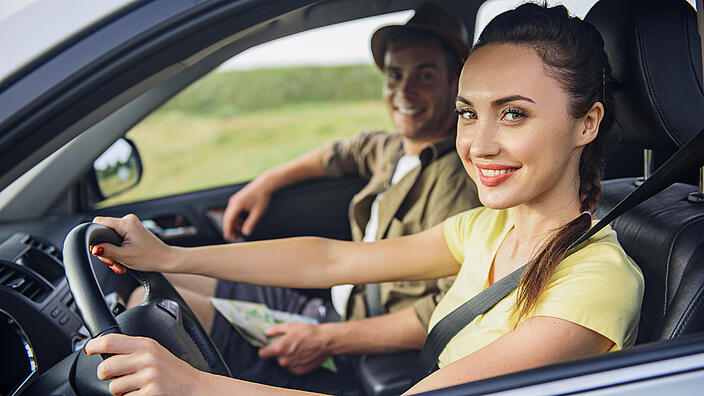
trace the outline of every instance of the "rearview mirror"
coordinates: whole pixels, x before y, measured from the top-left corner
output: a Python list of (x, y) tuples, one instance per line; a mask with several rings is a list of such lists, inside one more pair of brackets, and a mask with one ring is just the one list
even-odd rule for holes
[(121, 138), (114, 143), (99, 157), (93, 162), (93, 168), (97, 189), (100, 194), (102, 199), (113, 197), (135, 186), (141, 180), (142, 172), (142, 167), (141, 160), (135, 145), (129, 139)]

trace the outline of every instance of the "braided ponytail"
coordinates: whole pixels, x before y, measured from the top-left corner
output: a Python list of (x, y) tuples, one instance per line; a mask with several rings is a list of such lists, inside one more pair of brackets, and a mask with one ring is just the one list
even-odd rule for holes
[(604, 48), (604, 44), (600, 34), (592, 25), (575, 17), (570, 17), (564, 6), (548, 8), (536, 4), (528, 3), (498, 16), (487, 25), (473, 49), (492, 44), (513, 44), (531, 48), (536, 51), (550, 73), (562, 86), (569, 96), (569, 113), (575, 120), (584, 117), (598, 101), (604, 106), (604, 114), (597, 137), (583, 148), (579, 164), (581, 215), (553, 232), (550, 238), (544, 243), (523, 275), (518, 292), (518, 310), (520, 317), (525, 317), (535, 305), (569, 246), (591, 227), (591, 214), (596, 210), (601, 194), (601, 181), (604, 171), (604, 165), (602, 148), (606, 130), (612, 122), (612, 93), (616, 87)]

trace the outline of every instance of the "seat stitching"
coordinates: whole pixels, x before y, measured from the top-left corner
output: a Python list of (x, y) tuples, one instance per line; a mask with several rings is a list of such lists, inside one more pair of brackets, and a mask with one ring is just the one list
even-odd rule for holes
[(703, 301), (702, 297), (704, 296), (701, 292), (702, 292), (702, 288), (700, 287), (697, 294), (698, 294), (697, 298), (694, 300), (694, 304), (690, 305), (691, 309), (688, 309), (686, 315), (680, 318), (674, 332), (674, 336), (677, 337), (681, 335), (685, 325), (698, 308), (702, 301)]

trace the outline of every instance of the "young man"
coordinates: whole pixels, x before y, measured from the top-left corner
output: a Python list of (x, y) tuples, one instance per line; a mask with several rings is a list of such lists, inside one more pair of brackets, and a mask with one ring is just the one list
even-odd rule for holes
[[(368, 179), (368, 183), (352, 200), (349, 213), (353, 239), (368, 241), (412, 234), (430, 228), (452, 215), (479, 205), (475, 185), (467, 176), (455, 151), (454, 140), (457, 120), (454, 111), (459, 72), (468, 51), (467, 31), (463, 24), (445, 11), (431, 4), (423, 4), (405, 25), (381, 27), (372, 37), (371, 48), (376, 63), (385, 75), (383, 91), (384, 99), (396, 132), (365, 132), (352, 139), (333, 142), (261, 175), (231, 197), (225, 212), (223, 228), (227, 239), (234, 240), (240, 235), (248, 236), (265, 211), (274, 192), (282, 187), (316, 178), (355, 175)], [(322, 391), (334, 391), (339, 384), (339, 376), (318, 367), (331, 356), (386, 353), (421, 347), (425, 339), (428, 319), (439, 298), (449, 287), (453, 279), (390, 283), (362, 286), (343, 285), (334, 287), (332, 293), (334, 308), (343, 320), (316, 325), (291, 323), (276, 326), (270, 334), (281, 336), (271, 344), (258, 350), (242, 339), (222, 316), (216, 315), (204, 295), (260, 302), (274, 309), (314, 315), (320, 312), (321, 302), (289, 289), (262, 287), (229, 282), (174, 276), (170, 280), (177, 286), (211, 334), (235, 377), (275, 385)]]

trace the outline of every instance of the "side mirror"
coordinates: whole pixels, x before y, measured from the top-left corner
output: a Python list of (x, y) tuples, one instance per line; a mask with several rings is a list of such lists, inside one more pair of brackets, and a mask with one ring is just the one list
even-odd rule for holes
[(124, 192), (137, 185), (141, 179), (143, 170), (140, 156), (136, 147), (131, 140), (124, 138), (120, 138), (114, 143), (102, 154), (94, 162), (91, 178), (94, 182), (95, 192), (99, 201), (112, 197)]

